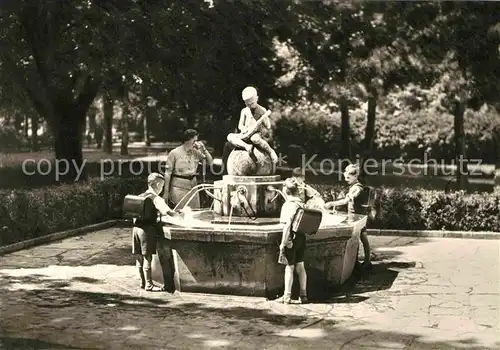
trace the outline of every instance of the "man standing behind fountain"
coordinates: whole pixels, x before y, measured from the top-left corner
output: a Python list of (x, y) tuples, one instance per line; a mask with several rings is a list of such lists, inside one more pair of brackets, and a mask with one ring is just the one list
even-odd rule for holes
[(281, 209), (280, 222), (285, 224), (283, 230), (282, 238), (280, 246), (280, 254), (284, 255), (287, 261), (285, 269), (284, 284), (284, 294), (280, 302), (287, 304), (291, 304), (291, 293), (294, 275), (294, 270), (296, 270), (298, 276), (300, 288), (300, 299), (301, 303), (308, 303), (307, 292), (307, 276), (303, 260), (306, 247), (306, 236), (302, 233), (293, 233), (291, 230), (292, 221), (297, 210), (304, 205), (299, 197), (299, 187), (295, 179), (290, 178), (285, 181), (284, 189), (287, 198)]
[(156, 254), (157, 240), (158, 234), (163, 234), (162, 226), (157, 223), (157, 215), (158, 211), (162, 215), (175, 215), (175, 212), (168, 206), (163, 198), (159, 196), (164, 186), (164, 177), (158, 173), (151, 173), (148, 177), (148, 188), (144, 193), (140, 194), (141, 197), (152, 198), (156, 213), (149, 215), (151, 217), (134, 220), (134, 224), (132, 234), (132, 253), (136, 258), (136, 265), (138, 269), (141, 280), (141, 288), (147, 291), (160, 291), (161, 288), (154, 286), (152, 279), (152, 255)]
[[(208, 165), (212, 165), (213, 159), (210, 153), (202, 142), (198, 140), (198, 132), (193, 129), (189, 129), (184, 132), (182, 142), (184, 143), (170, 152), (167, 157), (165, 176), (165, 180), (164, 197), (171, 206), (177, 206), (181, 210), (186, 204), (192, 208), (199, 208), (200, 204), (199, 193), (195, 194), (189, 203), (185, 202), (190, 199), (185, 197), (197, 184), (197, 173), (199, 162), (205, 159)], [(183, 197), (185, 200), (181, 203)]]
[(246, 107), (242, 109), (238, 126), (240, 133), (232, 133), (227, 136), (228, 141), (235, 146), (246, 150), (252, 156), (254, 146), (256, 146), (267, 154), (275, 165), (278, 161), (278, 157), (276, 153), (269, 144), (266, 138), (269, 139), (270, 130), (271, 126), (269, 116), (271, 112), (258, 104), (258, 97), (257, 90), (253, 87), (246, 87), (242, 92), (242, 98), (246, 106)]

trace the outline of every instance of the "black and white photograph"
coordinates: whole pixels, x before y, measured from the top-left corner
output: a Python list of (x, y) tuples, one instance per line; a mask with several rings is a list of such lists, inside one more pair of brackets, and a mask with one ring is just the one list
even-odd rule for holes
[(239, 350), (462, 349), (500, 350), (500, 1), (242, 0), (0, 0), (0, 350), (82, 349), (89, 350), (235, 349)]

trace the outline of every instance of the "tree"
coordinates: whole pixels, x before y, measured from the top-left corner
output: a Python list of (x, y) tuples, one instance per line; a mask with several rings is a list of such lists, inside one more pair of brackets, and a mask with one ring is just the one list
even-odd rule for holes
[[(490, 3), (439, 3), (439, 13), (433, 26), (428, 29), (439, 39), (438, 43), (447, 48), (442, 64), (438, 65), (439, 71), (448, 76), (446, 89), (449, 97), (455, 118), (456, 155), (458, 164), (457, 175), (458, 189), (467, 189), (466, 170), (465, 144), (463, 128), (464, 111), (468, 107), (477, 107), (485, 103), (496, 102), (500, 93), (500, 66), (498, 58), (498, 46), (490, 40), (492, 30), (498, 22), (498, 13), (500, 13), (500, 4), (494, 2)], [(428, 57), (436, 57), (436, 53), (427, 51), (423, 53)]]
[(328, 1), (324, 2), (299, 2), (293, 9), (299, 13), (294, 27), (284, 32), (291, 40), (293, 45), (312, 68), (310, 72), (313, 77), (309, 86), (309, 95), (324, 94), (325, 90), (329, 91), (326, 95), (334, 98), (339, 106), (341, 117), (341, 147), (340, 156), (347, 159), (351, 158), (350, 143), (349, 107), (356, 93), (356, 89), (349, 71), (349, 62), (353, 54), (356, 43), (359, 39), (363, 23), (361, 13), (361, 5), (357, 3)]
[[(302, 2), (298, 5), (307, 15), (298, 16), (302, 23), (288, 34), (292, 39), (294, 46), (311, 66), (311, 74), (315, 83), (311, 85), (310, 96), (319, 96), (324, 100), (332, 99), (336, 101), (341, 115), (341, 157), (351, 158), (350, 141), (350, 121), (349, 110), (361, 100), (368, 100), (367, 121), (362, 153), (362, 162), (373, 145), (375, 134), (375, 123), (377, 103), (386, 91), (397, 84), (405, 84), (412, 79), (419, 79), (421, 73), (415, 74), (421, 67), (416, 67), (411, 58), (406, 40), (399, 35), (407, 25), (404, 18), (394, 15), (392, 5), (378, 2), (350, 3), (331, 1), (312, 3)], [(427, 24), (424, 20), (422, 28)]]
[(467, 168), (464, 125), (464, 113), (467, 108), (478, 108), (485, 103), (495, 103), (499, 94), (500, 69), (497, 52), (498, 45), (488, 41), (488, 34), (493, 26), (498, 22), (499, 4), (494, 2), (484, 3), (460, 2), (387, 2), (382, 5), (387, 18), (391, 18), (386, 27), (399, 44), (399, 56), (404, 57), (410, 62), (414, 72), (405, 75), (411, 77), (411, 81), (424, 87), (437, 86), (438, 93), (444, 93), (446, 98), (440, 98), (440, 102), (454, 117), (456, 159), (458, 163), (457, 180), (458, 188), (467, 189)]

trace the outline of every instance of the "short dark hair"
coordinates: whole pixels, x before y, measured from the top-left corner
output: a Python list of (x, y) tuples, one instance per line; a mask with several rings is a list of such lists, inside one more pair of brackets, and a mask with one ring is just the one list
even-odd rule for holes
[(298, 185), (296, 180), (292, 178), (287, 178), (289, 179), (285, 180), (284, 186), (285, 192), (286, 195), (290, 195), (294, 196), (298, 195), (299, 191)]
[(148, 185), (149, 185), (159, 180), (164, 181), (164, 176), (159, 173), (154, 172), (150, 174), (149, 174), (147, 179)]
[(193, 129), (186, 129), (183, 134), (182, 141), (183, 143), (188, 141), (199, 134), (197, 130)]

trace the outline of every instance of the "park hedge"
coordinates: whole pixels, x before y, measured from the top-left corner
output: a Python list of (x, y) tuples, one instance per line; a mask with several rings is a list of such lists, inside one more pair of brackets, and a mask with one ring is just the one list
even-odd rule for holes
[[(36, 189), (22, 189), (0, 190), (0, 195), (3, 200), (0, 204), (0, 245), (6, 245), (64, 230), (71, 229), (112, 219), (119, 219), (122, 215), (121, 210), (123, 197), (128, 193), (141, 193), (146, 186), (144, 177), (115, 178), (102, 180), (94, 179), (81, 183), (47, 187)], [(380, 188), (375, 206), (377, 213), (370, 223), (370, 228), (386, 229), (431, 230), (500, 231), (500, 192), (492, 193), (466, 194), (461, 192), (447, 193), (433, 191), (402, 189), (390, 189)], [(345, 190), (345, 186), (316, 185), (316, 187), (327, 201), (332, 199), (332, 192), (337, 193)]]

